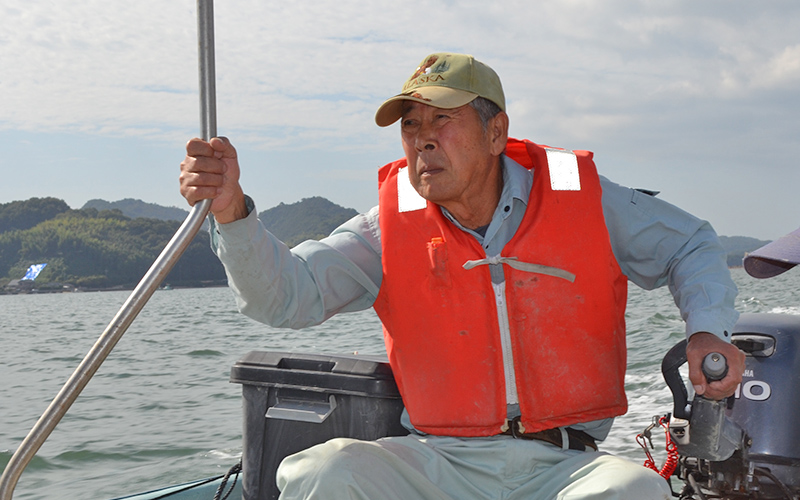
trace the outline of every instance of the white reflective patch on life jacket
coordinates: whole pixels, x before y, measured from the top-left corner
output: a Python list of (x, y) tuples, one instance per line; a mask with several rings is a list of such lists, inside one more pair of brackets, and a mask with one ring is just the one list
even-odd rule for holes
[(398, 170), (397, 180), (398, 204), (398, 211), (402, 213), (412, 211), (425, 209), (427, 206), (427, 200), (420, 196), (409, 180), (408, 167), (403, 167)]
[(581, 190), (577, 159), (576, 155), (571, 151), (547, 148), (546, 152), (551, 182), (551, 188), (555, 191), (577, 191)]

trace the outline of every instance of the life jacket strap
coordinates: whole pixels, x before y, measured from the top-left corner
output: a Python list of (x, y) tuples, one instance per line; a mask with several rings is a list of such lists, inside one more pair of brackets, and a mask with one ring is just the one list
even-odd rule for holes
[(519, 261), (518, 257), (507, 257), (497, 255), (476, 260), (469, 260), (462, 265), (465, 270), (469, 270), (481, 265), (488, 265), (505, 264), (515, 269), (526, 272), (542, 274), (560, 278), (573, 282), (575, 281), (576, 276), (568, 271), (554, 267), (538, 264)]

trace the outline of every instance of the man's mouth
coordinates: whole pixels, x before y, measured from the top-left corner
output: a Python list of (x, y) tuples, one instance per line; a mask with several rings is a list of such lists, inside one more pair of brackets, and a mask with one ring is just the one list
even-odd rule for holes
[(427, 165), (423, 165), (419, 170), (419, 176), (421, 177), (425, 176), (429, 176), (437, 174), (443, 171), (443, 169), (439, 167), (435, 166)]

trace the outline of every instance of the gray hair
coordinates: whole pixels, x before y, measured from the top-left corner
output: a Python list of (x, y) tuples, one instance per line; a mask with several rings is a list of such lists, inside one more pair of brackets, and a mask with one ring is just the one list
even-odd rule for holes
[(485, 131), (487, 127), (489, 120), (496, 116), (496, 115), (502, 111), (498, 105), (492, 101), (483, 97), (477, 97), (469, 103), (478, 114)]

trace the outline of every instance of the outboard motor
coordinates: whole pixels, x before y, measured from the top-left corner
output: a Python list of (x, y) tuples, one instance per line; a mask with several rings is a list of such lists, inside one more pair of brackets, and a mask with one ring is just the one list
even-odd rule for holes
[[(697, 395), (689, 404), (686, 388), (677, 370), (685, 361), (685, 341), (677, 345), (665, 356), (662, 371), (675, 400), (675, 406), (669, 428), (670, 437), (677, 446), (680, 457), (677, 476), (687, 484), (680, 498), (775, 499), (800, 500), (800, 316), (773, 314), (743, 314), (732, 333), (732, 342), (747, 355), (742, 383), (734, 395), (726, 401), (712, 401)], [(704, 372), (713, 377), (720, 360), (708, 359), (704, 365)]]

